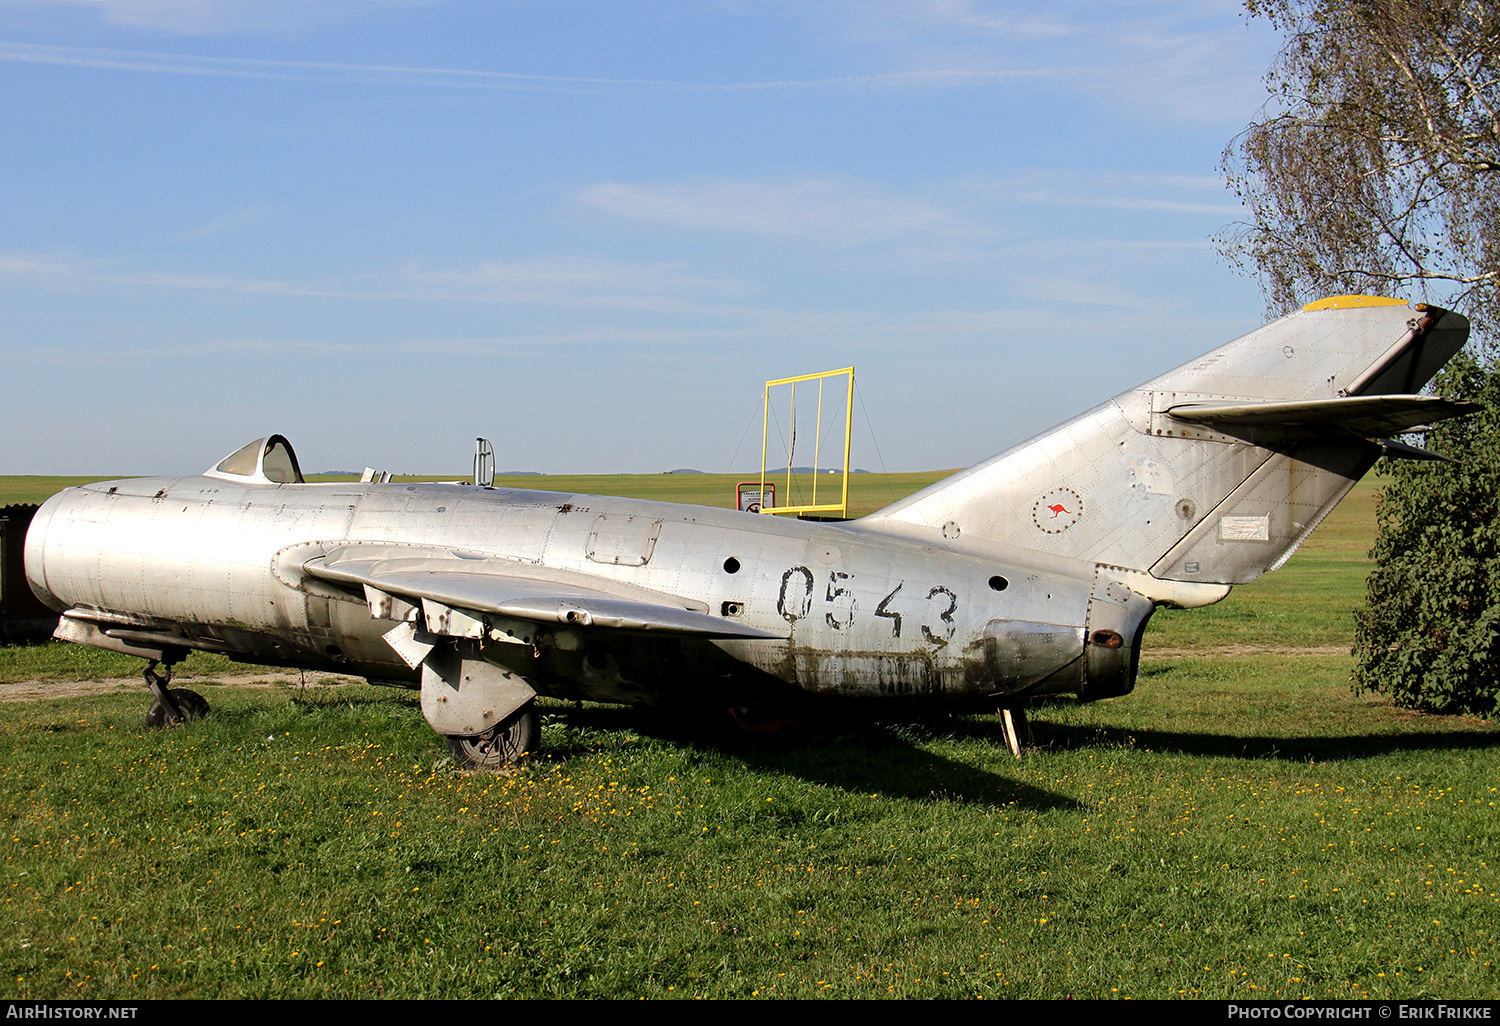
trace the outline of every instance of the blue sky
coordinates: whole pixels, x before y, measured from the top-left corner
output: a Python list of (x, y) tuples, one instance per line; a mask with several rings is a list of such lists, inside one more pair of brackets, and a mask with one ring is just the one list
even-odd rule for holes
[(4, 383), (0, 473), (195, 473), (259, 434), (287, 433), (307, 470), (372, 466), (400, 472), (462, 472), (477, 434), (493, 440), (500, 468), (563, 472), (735, 471), (758, 465), (760, 389), (766, 379), (854, 364), (858, 383), (854, 463), (897, 471), (968, 465), (1260, 323), (1260, 293), (1218, 259), (1209, 236), (1243, 214), (1215, 172), (1222, 148), (1257, 112), (1277, 37), (1227, 0), (992, 2), (988, 0), (639, 0), (0, 0), (0, 370)]

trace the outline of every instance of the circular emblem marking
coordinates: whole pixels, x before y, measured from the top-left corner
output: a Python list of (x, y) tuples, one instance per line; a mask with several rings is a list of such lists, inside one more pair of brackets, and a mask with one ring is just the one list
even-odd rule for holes
[(1059, 534), (1075, 524), (1081, 518), (1083, 510), (1081, 498), (1074, 490), (1064, 487), (1048, 490), (1035, 503), (1033, 509), (1033, 521), (1039, 529), (1048, 534)]

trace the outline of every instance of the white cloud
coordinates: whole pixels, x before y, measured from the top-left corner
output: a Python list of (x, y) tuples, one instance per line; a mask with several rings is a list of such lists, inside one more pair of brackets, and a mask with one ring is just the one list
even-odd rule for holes
[(459, 270), (427, 270), (413, 265), (393, 271), (372, 272), (352, 278), (302, 282), (178, 271), (131, 271), (96, 262), (71, 260), (49, 255), (0, 253), (0, 278), (19, 277), (55, 286), (101, 285), (238, 294), (265, 294), (342, 299), (496, 303), (522, 305), (670, 310), (695, 309), (700, 302), (721, 302), (749, 291), (749, 284), (735, 279), (691, 274), (680, 265), (660, 263), (629, 263), (582, 258), (542, 258), (511, 262), (490, 262)]
[(109, 48), (66, 46), (0, 41), (0, 61), (146, 73), (274, 80), (378, 83), (469, 88), (515, 88), (526, 89), (612, 85), (672, 85), (645, 81), (520, 74), (469, 69), (212, 56)]
[[(418, 6), (434, 0), (45, 0), (49, 2), (95, 8), (103, 20), (110, 23), (163, 30), (180, 35), (205, 35), (231, 33), (262, 33), (283, 34), (356, 19), (385, 8)], [(27, 6), (35, 5), (38, 0), (20, 0)]]
[(174, 241), (193, 241), (236, 234), (275, 219), (283, 214), (285, 208), (269, 204), (262, 204), (250, 207), (242, 207), (175, 236)]
[[(843, 178), (823, 178), (782, 181), (721, 179), (663, 184), (597, 183), (578, 193), (580, 204), (618, 217), (698, 231), (742, 233), (845, 247), (900, 241), (899, 250), (883, 249), (889, 255), (896, 252), (904, 266), (978, 259), (997, 240), (1016, 230), (1014, 213), (1002, 212), (1005, 207), (1071, 206), (1220, 219), (1244, 214), (1225, 194), (1222, 181), (1212, 176), (1110, 173), (1087, 174), (1047, 170), (1002, 179), (970, 178), (936, 184), (923, 195), (900, 192), (875, 183)], [(1203, 244), (1173, 241), (1172, 246)], [(1028, 247), (1038, 241), (1028, 235)]]
[[(1237, 123), (1265, 97), (1260, 79), (1278, 43), (1274, 32), (1260, 20), (1245, 29), (1242, 12), (1235, 0), (1058, 0), (1050, 5), (973, 0), (827, 0), (802, 7), (776, 8), (766, 18), (780, 20), (769, 29), (822, 50), (809, 74), (716, 81), (645, 75), (637, 77), (528, 74), (484, 69), (257, 59), (0, 42), (0, 59), (159, 73), (254, 78), (383, 83), (451, 88), (568, 91), (663, 89), (712, 92), (777, 91), (867, 91), (994, 88), (1035, 81), (1055, 92), (1087, 95), (1107, 106), (1149, 111), (1156, 120)], [(88, 4), (109, 21), (188, 35), (295, 32), (318, 25), (367, 17), (385, 9), (433, 0), (108, 0)], [(0, 0), (0, 5), (33, 4), (41, 0)]]
[(583, 204), (617, 216), (699, 230), (737, 231), (763, 235), (803, 238), (836, 245), (855, 245), (879, 239), (925, 234), (964, 235), (973, 230), (948, 211), (923, 198), (897, 193), (875, 184), (840, 178), (822, 178), (785, 182), (742, 180), (717, 180), (661, 185), (641, 185), (607, 182), (588, 187), (578, 197)]
[(389, 279), (389, 288), (405, 297), (512, 303), (661, 308), (689, 302), (689, 297), (725, 297), (744, 293), (749, 287), (741, 281), (690, 274), (680, 265), (661, 263), (626, 263), (606, 260), (562, 257), (509, 262), (487, 262), (466, 270), (426, 270), (416, 267), (405, 268), (392, 275), (372, 275), (369, 280)]
[(1010, 291), (1028, 300), (1049, 303), (1065, 303), (1113, 307), (1142, 311), (1163, 309), (1163, 302), (1160, 296), (1139, 294), (1104, 281), (1090, 281), (1072, 277), (1049, 277), (1038, 275), (1022, 275), (1012, 278)]
[(713, 346), (752, 345), (764, 338), (759, 330), (748, 327), (727, 328), (699, 327), (680, 329), (635, 327), (618, 322), (485, 336), (423, 336), (382, 339), (361, 338), (356, 341), (309, 337), (227, 337), (211, 333), (172, 340), (85, 342), (69, 339), (66, 344), (14, 347), (0, 346), (0, 362), (31, 365), (138, 366), (142, 359), (266, 356), (278, 354), (364, 358), (409, 355), (513, 355), (519, 352), (540, 352), (557, 346), (580, 347)]
[(1082, 205), (1118, 209), (1152, 211), (1161, 213), (1204, 214), (1219, 216), (1239, 216), (1245, 212), (1239, 204), (1220, 204), (1153, 198), (1118, 196), (1089, 196), (1063, 193), (1052, 190), (1039, 189), (1017, 194), (1012, 198), (1029, 203), (1067, 205)]
[(75, 276), (79, 265), (59, 257), (38, 254), (0, 253), (0, 275), (35, 277), (57, 279), (71, 278)]
[[(801, 7), (776, 7), (765, 17), (780, 20), (769, 29), (822, 50), (810, 74), (714, 82), (681, 78), (527, 74), (484, 69), (257, 59), (0, 42), (0, 59), (141, 72), (251, 78), (380, 83), (450, 88), (565, 91), (664, 89), (730, 93), (760, 90), (867, 91), (993, 88), (1031, 81), (1055, 92), (1087, 95), (1106, 106), (1143, 111), (1164, 122), (1238, 123), (1265, 98), (1260, 79), (1279, 42), (1262, 19), (1246, 26), (1236, 0), (1059, 0), (1047, 5), (996, 0), (826, 0)], [(97, 9), (105, 21), (185, 35), (286, 34), (368, 17), (390, 8), (428, 4), (436, 0), (0, 0), (0, 7), (56, 2)], [(574, 14), (588, 16), (585, 3)]]
[(972, 73), (1026, 68), (1069, 92), (1087, 94), (1104, 105), (1150, 111), (1159, 120), (1209, 123), (1238, 122), (1265, 97), (1260, 79), (1279, 44), (1276, 34), (1260, 19), (1246, 27), (1243, 6), (1235, 0), (1071, 0), (1034, 5), (1002, 0), (844, 0), (833, 7), (844, 17), (843, 36), (853, 47), (877, 50), (894, 73), (963, 68)]
[(1008, 70), (945, 68), (806, 78), (717, 82), (666, 79), (534, 74), (481, 69), (248, 58), (0, 41), (0, 61), (146, 73), (275, 80), (374, 83), (431, 87), (541, 91), (595, 91), (620, 88), (731, 93), (780, 90), (875, 91), (915, 88), (954, 88), (997, 85), (1019, 80), (1051, 76), (1053, 71), (1022, 68)]
[(1014, 3), (1002, 8), (969, 0), (859, 0), (835, 4), (846, 18), (845, 32), (851, 38), (859, 39), (908, 41), (937, 36), (954, 43), (967, 38), (1046, 39), (1075, 34), (1076, 30), (1058, 8), (1064, 4), (1049, 5), (1037, 10), (1018, 9)]
[(1169, 174), (1150, 175), (1115, 172), (1082, 173), (1047, 170), (981, 183), (976, 187), (995, 201), (1016, 202), (1036, 205), (1083, 206), (1180, 214), (1238, 217), (1246, 213), (1242, 207), (1227, 196), (1224, 181), (1218, 177)]

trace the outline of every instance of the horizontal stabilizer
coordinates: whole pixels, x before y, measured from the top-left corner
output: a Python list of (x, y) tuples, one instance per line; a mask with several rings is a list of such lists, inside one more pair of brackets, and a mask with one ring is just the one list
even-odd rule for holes
[(1362, 437), (1377, 438), (1403, 433), (1430, 422), (1468, 414), (1480, 409), (1479, 404), (1423, 395), (1373, 395), (1292, 401), (1237, 403), (1185, 403), (1170, 407), (1167, 411), (1175, 419), (1229, 429), (1236, 427), (1289, 429), (1292, 434), (1321, 434), (1331, 428), (1340, 428)]
[(777, 635), (682, 606), (612, 594), (605, 589), (613, 582), (600, 580), (601, 587), (526, 578), (505, 573), (507, 561), (464, 558), (340, 558), (339, 550), (307, 561), (301, 566), (308, 575), (339, 584), (365, 586), (409, 600), (427, 600), (471, 613), (496, 615), (538, 623), (609, 628), (619, 630), (713, 638), (781, 639)]
[(1438, 461), (1450, 463), (1457, 463), (1457, 461), (1447, 456), (1392, 439), (1382, 440), (1382, 457), (1389, 459), (1400, 459), (1424, 461)]

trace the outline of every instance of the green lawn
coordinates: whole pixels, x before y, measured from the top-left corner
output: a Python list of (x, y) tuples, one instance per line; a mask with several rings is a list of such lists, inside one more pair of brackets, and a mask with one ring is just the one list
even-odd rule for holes
[(1372, 565), (1368, 553), (1375, 537), (1375, 509), (1381, 485), (1380, 478), (1368, 477), (1333, 511), (1282, 569), (1235, 588), (1227, 599), (1213, 606), (1190, 610), (1161, 610), (1154, 614), (1147, 628), (1144, 650), (1201, 650), (1239, 646), (1249, 648), (1352, 648), (1354, 637), (1353, 610), (1364, 602), (1366, 577)]
[(1037, 711), (1038, 751), (1015, 763), (987, 717), (912, 724), (811, 724), (777, 740), (752, 739), (622, 709), (551, 707), (544, 729), (545, 756), (508, 778), (456, 773), (408, 695), (359, 685), (306, 692), (202, 687), (217, 709), (213, 719), (152, 736), (142, 731), (140, 694), (4, 706), (0, 719), (0, 794), (7, 888), (0, 953), (13, 998), (310, 997), (975, 997), (1496, 998), (1500, 885), (1495, 868), (1500, 750), (1494, 730), (1470, 719), (1414, 717), (1348, 694), (1345, 657), (1245, 658), (1153, 662), (1135, 696), (1091, 705), (1062, 701)]
[[(1362, 486), (1285, 568), (1208, 609), (1158, 614), (1135, 693), (1102, 703), (1051, 702), (1033, 711), (1038, 747), (1017, 763), (1006, 753), (993, 717), (941, 718), (917, 723), (811, 722), (771, 739), (629, 709), (547, 705), (541, 758), (509, 777), (457, 772), (408, 693), (365, 686), (232, 688), (211, 681), (231, 664), (197, 654), (185, 669), (216, 709), (211, 719), (153, 735), (143, 731), (144, 690), (137, 685), (84, 698), (0, 704), (0, 804), (6, 897), (0, 953), (14, 999), (222, 997), (661, 997), (1500, 998), (1500, 876), (1493, 865), (1500, 835), (1500, 733), (1491, 722), (1410, 714), (1349, 690), (1350, 657), (1342, 654), (1214, 654), (1221, 649), (1346, 648), (1372, 530), (1374, 487)], [(139, 662), (57, 645), (2, 653), (0, 680), (138, 673)], [(1202, 653), (1152, 658), (1152, 648)], [(682, 486), (652, 478), (641, 491)]]

